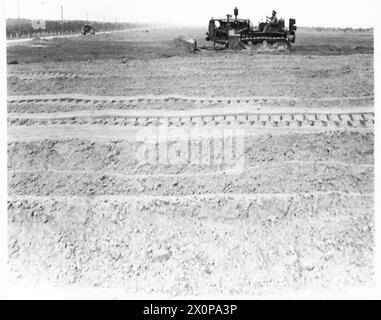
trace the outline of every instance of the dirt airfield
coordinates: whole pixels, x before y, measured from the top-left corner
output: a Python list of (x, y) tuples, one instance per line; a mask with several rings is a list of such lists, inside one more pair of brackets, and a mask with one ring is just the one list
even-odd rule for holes
[[(251, 50), (213, 52), (207, 49), (192, 54), (178, 37), (195, 38), (199, 47), (205, 47), (204, 29), (158, 28), (70, 38), (38, 39), (8, 47), (8, 206), (10, 265), (14, 283), (33, 286), (47, 283), (58, 288), (90, 288), (118, 290), (117, 297), (138, 295), (156, 296), (270, 296), (308, 291), (322, 292), (323, 296), (353, 288), (368, 288), (374, 283), (374, 128), (373, 33), (366, 31), (327, 31), (299, 30), (293, 52), (285, 54), (259, 53)], [(191, 154), (184, 163), (142, 163), (137, 157), (144, 143), (137, 138), (143, 129), (155, 135), (162, 126), (175, 129), (176, 139), (192, 145), (191, 133), (198, 132), (200, 141), (209, 139), (208, 131), (237, 133), (233, 140), (242, 142), (241, 166), (233, 168), (207, 154), (208, 161), (191, 162)], [(224, 138), (219, 135), (211, 144), (214, 156), (224, 159), (217, 147)], [(151, 144), (157, 152), (158, 144), (155, 139)]]

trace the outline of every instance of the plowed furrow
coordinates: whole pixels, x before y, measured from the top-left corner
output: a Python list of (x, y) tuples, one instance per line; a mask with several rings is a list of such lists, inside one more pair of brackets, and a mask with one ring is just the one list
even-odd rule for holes
[(196, 194), (225, 193), (295, 193), (304, 190), (310, 192), (347, 192), (370, 193), (374, 192), (374, 168), (360, 166), (352, 167), (350, 171), (345, 167), (314, 164), (309, 164), (282, 164), (275, 167), (265, 164), (256, 168), (240, 168), (236, 173), (228, 175), (215, 174), (214, 176), (171, 176), (133, 177), (109, 175), (101, 172), (94, 174), (71, 172), (43, 171), (8, 171), (8, 193), (16, 195), (81, 195), (85, 196), (100, 195), (170, 195), (177, 196)]
[[(40, 127), (45, 130), (34, 140), (24, 139), (8, 141), (8, 170), (80, 170), (114, 172), (122, 174), (165, 174), (204, 173), (228, 169), (230, 164), (213, 163), (209, 160), (205, 163), (193, 164), (176, 163), (169, 166), (158, 161), (144, 164), (140, 163), (138, 155), (143, 142), (137, 140), (135, 134), (128, 135), (129, 140), (123, 139), (125, 135), (115, 133), (115, 137), (104, 141), (93, 139), (100, 134), (96, 132), (84, 132), (85, 138), (67, 138), (62, 130), (57, 137), (53, 135), (54, 130), (46, 130), (50, 127)], [(280, 163), (294, 161), (314, 163), (344, 164), (374, 165), (374, 134), (370, 132), (335, 131), (330, 133), (302, 133), (298, 133), (251, 135), (246, 136), (244, 140), (244, 165), (251, 167), (263, 162), (276, 165)], [(222, 155), (222, 151), (213, 147), (219, 144), (223, 138), (213, 139), (212, 158), (216, 159)], [(188, 157), (198, 150), (196, 144), (187, 147)], [(154, 153), (159, 154), (159, 145), (155, 142), (148, 146), (154, 148)], [(22, 132), (29, 138), (33, 133), (23, 128)], [(8, 132), (14, 131), (17, 127), (11, 127)], [(68, 131), (73, 131), (72, 127)]]

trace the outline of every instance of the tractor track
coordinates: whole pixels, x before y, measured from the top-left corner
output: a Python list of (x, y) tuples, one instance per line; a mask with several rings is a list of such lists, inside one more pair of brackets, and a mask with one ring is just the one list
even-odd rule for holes
[(181, 115), (181, 113), (170, 115), (161, 114), (153, 115), (144, 114), (140, 115), (137, 113), (133, 114), (113, 112), (86, 113), (50, 114), (8, 114), (8, 123), (10, 126), (79, 125), (108, 125), (131, 126), (168, 126), (173, 127), (196, 126), (233, 126), (237, 125), (242, 126), (267, 127), (312, 127), (347, 128), (374, 128), (374, 112), (328, 112), (323, 110), (318, 112), (280, 112), (276, 113), (262, 112), (246, 112), (228, 113), (224, 112), (199, 115), (195, 114), (191, 115), (189, 114)]
[[(6, 76), (9, 78), (17, 78), (24, 81), (64, 79), (85, 79), (108, 78), (120, 78), (127, 80), (143, 81), (147, 79), (151, 81), (167, 81), (182, 80), (191, 78), (194, 81), (201, 81), (210, 85), (219, 80), (223, 81), (228, 84), (233, 84), (237, 82), (234, 80), (240, 77), (250, 78), (250, 73), (246, 70), (229, 70), (227, 71), (231, 77), (231, 79), (225, 79), (225, 75), (221, 74), (221, 70), (208, 72), (209, 73), (204, 74), (199, 71), (195, 72), (191, 71), (185, 75), (178, 72), (172, 72), (172, 73), (156, 71), (160, 74), (155, 74), (151, 73), (134, 75), (123, 73), (118, 73), (118, 71), (111, 73), (107, 72), (103, 73), (97, 72), (76, 72), (51, 70), (53, 71), (22, 72), (11, 72)], [(284, 81), (280, 80), (273, 80), (271, 84), (279, 86), (285, 85)], [(289, 79), (287, 85), (296, 84), (297, 78)], [(359, 75), (359, 80), (365, 80), (367, 79)], [(259, 80), (257, 84), (258, 86), (261, 82)]]
[(55, 71), (42, 71), (40, 72), (24, 72), (10, 73), (9, 72), (8, 77), (16, 77), (22, 80), (32, 80), (30, 81), (36, 80), (59, 79), (71, 79), (82, 78), (86, 79), (95, 78), (99, 78), (108, 77), (103, 74), (83, 73), (78, 73)]
[[(201, 126), (208, 125), (241, 125), (261, 127), (319, 127), (362, 128), (374, 128), (374, 112), (373, 107), (307, 108), (262, 107), (263, 104), (296, 103), (305, 103), (315, 101), (331, 104), (335, 104), (339, 101), (346, 103), (351, 101), (362, 102), (375, 99), (371, 96), (357, 97), (340, 97), (312, 98), (308, 99), (282, 96), (278, 97), (269, 96), (265, 97), (254, 96), (250, 97), (192, 97), (181, 95), (156, 96), (152, 95), (125, 97), (90, 96), (75, 94), (67, 95), (13, 96), (8, 97), (9, 106), (33, 103), (41, 104), (46, 106), (71, 104), (84, 106), (101, 105), (103, 110), (64, 112), (49, 112), (33, 113), (21, 112), (17, 113), (13, 112), (8, 113), (8, 124), (12, 126), (49, 125), (110, 125), (133, 126), (157, 126), (164, 125), (177, 127), (197, 125)], [(137, 110), (127, 110), (116, 109), (124, 103), (158, 103), (160, 102), (169, 102), (181, 105), (181, 103), (203, 104), (208, 105), (219, 104), (226, 107), (182, 110), (151, 110), (147, 109)]]
[(146, 95), (126, 97), (124, 96), (91, 96), (79, 94), (63, 94), (59, 95), (41, 95), (19, 96), (8, 96), (7, 100), (9, 104), (36, 103), (80, 103), (84, 104), (103, 103), (114, 104), (122, 102), (180, 102), (203, 103), (223, 103), (227, 104), (262, 103), (269, 102), (267, 103), (286, 102), (303, 102), (314, 101), (330, 103), (334, 103), (338, 101), (345, 101), (343, 102), (353, 101), (374, 100), (374, 96), (350, 97), (334, 97), (312, 98), (308, 98), (281, 96), (265, 96), (231, 97), (193, 97), (182, 95)]

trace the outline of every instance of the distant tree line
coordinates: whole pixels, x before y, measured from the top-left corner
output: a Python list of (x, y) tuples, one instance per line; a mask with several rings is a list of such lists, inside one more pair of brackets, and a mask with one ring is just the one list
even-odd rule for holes
[[(95, 27), (96, 31), (110, 31), (127, 29), (140, 27), (144, 27), (143, 25), (132, 23), (103, 22), (97, 22), (81, 20), (67, 20), (62, 22), (55, 20), (46, 20), (46, 30), (40, 30), (40, 32), (53, 33), (51, 34), (68, 33), (79, 33), (81, 29), (84, 24), (90, 24)], [(22, 37), (29, 36), (38, 31), (32, 28), (32, 20), (26, 19), (7, 19), (6, 24), (6, 34), (7, 38)]]
[(318, 31), (330, 31), (349, 32), (366, 32), (373, 31), (373, 29), (372, 27), (368, 28), (356, 28), (348, 27), (344, 28), (334, 27), (321, 27), (317, 26), (319, 27), (300, 27), (299, 29), (309, 30)]

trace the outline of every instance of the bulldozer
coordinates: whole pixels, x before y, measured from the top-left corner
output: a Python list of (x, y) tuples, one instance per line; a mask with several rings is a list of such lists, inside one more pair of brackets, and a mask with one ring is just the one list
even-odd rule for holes
[(84, 24), (81, 29), (81, 33), (84, 35), (89, 34), (95, 34), (95, 29), (92, 25), (88, 24)]
[(269, 25), (265, 22), (259, 23), (259, 26), (253, 26), (249, 19), (239, 19), (235, 13), (235, 19), (228, 13), (225, 18), (215, 19), (214, 18), (210, 19), (208, 29), (206, 33), (206, 41), (213, 41), (213, 49), (224, 49), (228, 48), (233, 49), (241, 49), (246, 48), (249, 46), (264, 45), (271, 50), (276, 50), (280, 51), (291, 50), (292, 45), (291, 44), (295, 42), (296, 37), (295, 33), (297, 29), (295, 19), (289, 19), (289, 26), (287, 30), (284, 19), (279, 19), (276, 24)]

